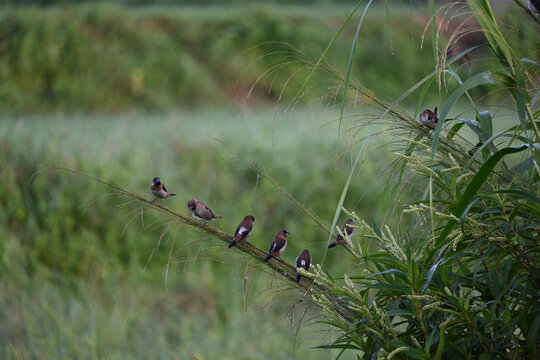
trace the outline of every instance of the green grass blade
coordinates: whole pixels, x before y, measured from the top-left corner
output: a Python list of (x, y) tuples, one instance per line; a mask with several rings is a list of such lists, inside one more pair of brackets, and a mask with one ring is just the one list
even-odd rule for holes
[[(390, 13), (388, 4), (388, 0), (385, 0), (385, 9), (387, 24), (388, 34), (392, 33), (391, 32), (391, 28)], [(393, 48), (392, 39), (390, 35), (389, 34), (390, 44), (390, 48), (393, 55), (394, 50)]]
[(530, 201), (535, 203), (540, 206), (540, 198), (539, 198), (535, 196), (531, 193), (526, 191), (520, 190), (498, 190), (493, 192), (494, 193), (512, 194), (526, 199)]
[[(497, 164), (504, 156), (520, 152), (528, 148), (527, 144), (517, 147), (508, 147), (499, 151), (490, 157), (482, 166), (473, 178), (458, 203), (452, 214), (458, 218), (461, 218), (465, 210), (483, 183), (492, 172), (494, 168)], [(440, 246), (446, 239), (456, 224), (455, 220), (451, 220), (450, 219), (437, 240), (437, 246)]]
[(317, 70), (322, 61), (326, 56), (328, 52), (332, 47), (335, 42), (342, 32), (345, 27), (349, 22), (360, 6), (363, 0), (360, 0), (354, 8), (340, 28), (338, 30), (317, 61), (309, 73), (306, 79), (302, 84), (300, 88), (297, 92), (295, 98), (299, 96), (304, 88), (308, 85), (307, 84), (316, 70)]
[(450, 95), (448, 99), (445, 103), (439, 115), (439, 120), (436, 128), (433, 134), (432, 147), (432, 161), (434, 158), (435, 152), (437, 148), (440, 134), (442, 127), (449, 112), (452, 107), (459, 98), (468, 91), (473, 88), (480, 85), (491, 84), (491, 85), (496, 84), (491, 71), (487, 71), (475, 75), (468, 79), (464, 82)]
[(432, 42), (433, 58), (434, 59), (436, 63), (436, 67), (438, 67), (438, 63), (437, 58), (438, 60), (437, 41), (437, 25), (435, 19), (434, 21), (435, 15), (435, 1), (433, 0), (429, 0), (428, 6), (429, 8), (429, 12), (432, 19), (430, 26), (431, 38)]
[(425, 97), (429, 90), (431, 85), (435, 79), (435, 76), (433, 76), (429, 81), (425, 83), (421, 90), (418, 100), (416, 111), (414, 117), (416, 120), (420, 111), (420, 107)]
[(531, 356), (531, 358), (536, 358), (536, 354), (538, 343), (538, 330), (540, 326), (540, 313), (537, 313), (530, 325), (527, 338), (527, 347), (528, 351)]
[(468, 0), (469, 5), (475, 14), (475, 16), (482, 29), (484, 34), (497, 58), (504, 67), (508, 66), (513, 75), (515, 71), (513, 61), (512, 51), (501, 32), (497, 24), (490, 4), (488, 0)]
[(366, 6), (359, 22), (357, 28), (352, 44), (347, 67), (345, 79), (343, 95), (340, 114), (338, 129), (338, 137), (339, 137), (341, 126), (342, 121), (346, 103), (348, 86), (349, 86), (350, 77), (353, 63), (354, 56), (359, 35), (360, 29), (367, 11), (373, 0), (369, 0), (368, 4)]
[[(431, 72), (403, 93), (394, 101), (390, 105), (385, 107), (386, 109), (380, 117), (381, 119), (393, 109), (397, 104), (401, 102), (417, 89), (427, 82), (434, 78), (439, 71), (440, 70), (436, 69)], [(474, 50), (478, 46), (474, 46), (465, 50), (459, 54), (447, 61), (447, 65), (450, 65), (458, 60), (470, 51)]]
[[(375, 126), (373, 126), (370, 133), (364, 141), (362, 146), (356, 157), (356, 158), (351, 169), (337, 206), (327, 242), (327, 245), (332, 242), (333, 236), (338, 219), (340, 214), (342, 210), (343, 204), (346, 197), (351, 180), (356, 168), (358, 162), (370, 138), (374, 131)], [(323, 264), (328, 249), (326, 247), (321, 264)]]

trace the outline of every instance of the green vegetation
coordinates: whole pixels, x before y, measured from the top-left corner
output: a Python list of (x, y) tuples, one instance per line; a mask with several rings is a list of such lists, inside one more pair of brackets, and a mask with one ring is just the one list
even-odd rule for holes
[[(387, 70), (404, 77), (385, 79), (388, 55), (374, 55), (381, 47), (383, 11), (375, 8), (360, 29), (358, 44), (378, 43), (369, 57), (360, 46), (345, 79), (333, 66), (345, 66), (355, 23), (333, 47), (327, 59), (313, 75), (301, 100), (291, 113), (282, 108), (247, 111), (200, 110), (112, 115), (4, 115), (0, 124), (0, 232), (6, 236), (0, 244), (0, 358), (179, 358), (218, 359), (355, 357), (365, 359), (538, 358), (540, 207), (538, 77), (540, 73), (533, 20), (529, 17), (509, 29), (495, 20), (487, 1), (471, 0), (469, 5), (480, 24), (493, 54), (475, 53), (474, 65), (458, 65), (462, 54), (448, 60), (441, 56), (442, 33), (426, 32), (432, 39), (420, 59), (427, 63), (419, 69), (404, 60)], [(167, 9), (129, 9), (108, 6), (6, 10), (3, 50), (1, 71), (8, 74), (1, 95), (7, 110), (15, 114), (43, 110), (124, 110), (137, 101), (142, 109), (163, 110), (182, 104), (226, 104), (236, 88), (237, 74), (247, 68), (245, 88), (257, 83), (257, 72), (276, 64), (282, 72), (259, 80), (254, 96), (271, 87), (270, 96), (289, 106), (306, 77), (290, 75), (307, 63), (306, 73), (331, 36), (301, 30), (305, 27), (321, 28), (319, 12), (305, 14), (306, 23), (290, 22), (299, 12), (279, 13), (269, 27), (265, 20), (276, 8), (253, 8), (249, 14), (265, 14), (256, 21), (237, 10), (198, 17), (186, 9), (181, 14)], [(265, 250), (277, 229), (284, 227), (292, 233), (284, 259), (290, 263), (303, 248), (310, 248), (315, 266), (304, 276), (327, 288), (339, 301), (333, 304), (315, 285), (309, 293), (301, 292), (283, 276), (191, 225), (90, 179), (60, 171), (34, 172), (50, 163), (77, 169), (151, 199), (148, 189), (152, 177), (158, 175), (178, 197), (167, 199), (166, 206), (187, 215), (186, 201), (193, 196), (206, 200), (223, 218), (211, 224), (230, 233), (245, 214), (252, 213), (256, 219), (252, 243)], [(252, 40), (293, 38), (300, 43), (322, 42), (294, 57), (294, 63), (280, 67), (287, 55), (273, 53), (290, 46), (268, 44), (251, 49), (237, 62), (223, 61), (245, 42), (225, 44), (209, 33), (226, 34), (223, 24), (254, 21), (244, 36)], [(357, 228), (351, 243), (327, 251), (328, 234), (288, 198), (310, 207), (328, 229), (344, 190), (343, 213), (334, 222), (354, 217)], [(433, 132), (418, 124), (417, 113), (438, 103), (440, 124)], [(196, 38), (188, 56), (170, 46), (170, 33), (179, 41)], [(171, 80), (155, 69), (173, 67), (172, 57), (191, 68), (177, 67)], [(375, 60), (373, 84), (359, 62), (364, 59)], [(397, 98), (394, 104), (380, 99), (381, 91), (368, 88), (374, 84)], [(355, 169), (355, 157), (369, 132), (369, 141)], [(350, 85), (345, 104), (340, 110), (342, 84)], [(326, 109), (314, 101), (334, 99), (336, 105)], [(388, 26), (402, 35), (406, 31), (391, 22)], [(379, 20), (374, 34), (368, 18)], [(10, 39), (20, 34), (21, 45)], [(32, 73), (40, 86), (33, 89)], [(353, 314), (344, 318), (338, 308)], [(415, 104), (414, 112), (401, 108)], [(179, 80), (193, 76), (184, 86)], [(255, 58), (261, 63), (249, 68)]]
[[(517, 57), (511, 41), (502, 33), (488, 1), (470, 0), (468, 4), (479, 23), (499, 66), (496, 70), (467, 74), (462, 80), (452, 71), (453, 61), (440, 61), (441, 67), (418, 83), (416, 93), (421, 94), (434, 88), (434, 80), (459, 81), (459, 86), (447, 96), (441, 95), (438, 126), (432, 133), (419, 125), (417, 119), (399, 110), (398, 105), (379, 101), (380, 112), (386, 111), (397, 126), (386, 131), (397, 136), (407, 129), (410, 134), (391, 171), (393, 180), (387, 191), (399, 200), (403, 190), (417, 199), (395, 213), (402, 226), (391, 226), (386, 222), (378, 223), (344, 210), (355, 220), (359, 239), (349, 242), (348, 246), (357, 268), (347, 272), (340, 278), (316, 268), (310, 276), (319, 284), (332, 288), (329, 293), (337, 296), (358, 314), (352, 319), (341, 316), (337, 304), (327, 301), (327, 292), (314, 291), (314, 300), (321, 306), (324, 319), (341, 332), (321, 348), (349, 350), (360, 359), (378, 359), (537, 358), (540, 354), (539, 328), (540, 320), (540, 269), (538, 260), (540, 233), (540, 112), (538, 108), (538, 76), (540, 69), (538, 54), (532, 60)], [(499, 107), (488, 107), (469, 92), (477, 86), (486, 86), (504, 94), (507, 100)], [(457, 116), (456, 101), (462, 97), (469, 100), (470, 110)], [(459, 136), (462, 127), (472, 131), (466, 139)], [(364, 92), (360, 85), (352, 84), (352, 90)], [(414, 219), (401, 218), (403, 214), (414, 214)]]
[[(204, 105), (236, 106), (245, 102), (250, 106), (267, 100), (289, 102), (295, 95), (311, 65), (311, 59), (317, 58), (350, 10), (352, 6), (304, 7), (252, 6), (232, 7), (228, 6), (198, 7), (129, 7), (102, 4), (45, 8), (0, 8), (0, 78), (0, 110), (12, 113), (83, 111), (119, 112), (137, 107), (148, 110), (166, 110)], [(396, 6), (396, 12), (391, 12), (392, 32), (387, 31), (385, 10), (377, 9), (366, 21), (364, 27), (365, 38), (359, 45), (355, 67), (360, 78), (381, 97), (400, 95), (401, 84), (413, 84), (431, 65), (429, 40), (422, 51), (419, 44), (426, 20), (425, 13), (413, 14)], [(338, 81), (327, 74), (317, 73), (308, 92), (302, 96), (302, 101), (327, 97), (333, 93)], [(352, 22), (328, 56), (328, 62), (344, 67), (355, 28)], [(247, 98), (253, 86), (252, 96)]]
[[(132, 7), (109, 4), (87, 5), (48, 8), (26, 7), (0, 7), (0, 78), (0, 111), (12, 113), (92, 111), (120, 112), (136, 108), (147, 110), (170, 111), (179, 107), (196, 107), (209, 104), (221, 106), (258, 105), (267, 101), (291, 102), (308, 72), (353, 6), (260, 6), (164, 7)], [(373, 7), (364, 22), (353, 65), (353, 75), (381, 98), (398, 98), (404, 86), (411, 86), (434, 66), (429, 35), (424, 40), (423, 49), (420, 45), (425, 26), (429, 18), (423, 7), (411, 7), (393, 4), (387, 18), (384, 8)], [(514, 37), (516, 56), (533, 58), (539, 45), (536, 31), (519, 20), (518, 15), (511, 11), (506, 14), (509, 36)], [(300, 102), (329, 100), (339, 85), (339, 80), (324, 72), (317, 72)], [(360, 14), (356, 13), (325, 59), (330, 65), (344, 68)], [(493, 65), (491, 61), (475, 59), (462, 67), (465, 71)], [(445, 46), (456, 24), (452, 22), (442, 35), (439, 46)], [(426, 101), (438, 102), (437, 94), (427, 93)], [(484, 58), (488, 55), (480, 50), (475, 56)], [(473, 37), (474, 42), (483, 42), (483, 38)]]
[[(36, 117), (3, 118), (0, 124), (0, 233), (5, 234), (0, 245), (0, 317), (2, 321), (0, 357), (59, 357), (188, 358), (179, 346), (201, 359), (290, 358), (294, 347), (298, 356), (323, 359), (325, 354), (311, 348), (320, 344), (320, 332), (325, 326), (311, 325), (301, 331), (296, 343), (294, 339), (302, 312), (296, 313), (292, 325), (286, 316), (299, 294), (288, 294), (289, 286), (257, 271), (256, 264), (197, 230), (188, 230), (175, 222), (160, 242), (161, 233), (172, 219), (145, 209), (143, 221), (137, 214), (141, 206), (114, 195), (111, 190), (90, 180), (60, 172), (43, 172), (28, 182), (35, 170), (52, 163), (72, 167), (123, 186), (151, 199), (149, 188), (152, 177), (159, 175), (170, 190), (179, 195), (167, 200), (166, 206), (188, 215), (187, 200), (195, 196), (208, 202), (224, 218), (212, 224), (231, 234), (244, 215), (251, 213), (256, 216), (255, 231), (250, 241), (266, 250), (278, 227), (284, 226), (291, 232), (290, 243), (284, 258), (290, 263), (306, 245), (318, 259), (322, 257), (326, 234), (320, 230), (267, 181), (261, 179), (225, 146), (209, 137), (216, 136), (254, 163), (265, 167), (266, 171), (300, 201), (308, 205), (324, 219), (331, 218), (344, 173), (348, 167), (347, 158), (336, 161), (336, 146), (331, 114), (323, 115), (318, 111), (276, 115), (268, 108), (238, 117), (238, 113), (210, 111), (180, 112), (162, 116), (155, 115)], [(379, 187), (359, 184), (353, 188), (346, 206), (366, 209), (364, 216), (370, 216), (372, 199)], [(362, 166), (359, 179), (366, 184), (377, 174), (377, 167)], [(248, 264), (250, 268), (246, 302), (244, 307), (243, 278)], [(337, 261), (330, 269), (342, 272), (350, 265)], [(312, 318), (314, 312), (308, 307), (306, 318)], [(305, 303), (295, 306), (303, 311)]]
[[(352, 6), (279, 7), (275, 6), (149, 7), (132, 7), (109, 4), (87, 5), (48, 8), (0, 7), (0, 78), (0, 111), (15, 113), (83, 111), (114, 112), (125, 111), (134, 107), (146, 110), (170, 111), (179, 107), (195, 107), (209, 104), (222, 106), (257, 105), (266, 100), (288, 102), (294, 98), (308, 71), (351, 10)], [(374, 7), (364, 22), (354, 61), (354, 76), (381, 98), (398, 98), (404, 86), (411, 86), (434, 66), (429, 35), (424, 40), (423, 49), (420, 45), (424, 29), (429, 17), (423, 8), (392, 5), (387, 19), (384, 8)], [(507, 12), (508, 34), (514, 37), (518, 57), (534, 57), (539, 44), (536, 30), (519, 21), (515, 13)], [(332, 98), (340, 81), (326, 72), (317, 72), (300, 102)], [(326, 62), (344, 69), (360, 13), (357, 13), (327, 55)], [(479, 66), (490, 66), (491, 62), (475, 60), (464, 66), (464, 72)], [(442, 35), (439, 45), (444, 46), (454, 27), (453, 22)], [(426, 100), (437, 102), (437, 95), (429, 93)], [(486, 53), (481, 51), (474, 56), (486, 57)], [(483, 42), (482, 38), (475, 37), (475, 42)]]

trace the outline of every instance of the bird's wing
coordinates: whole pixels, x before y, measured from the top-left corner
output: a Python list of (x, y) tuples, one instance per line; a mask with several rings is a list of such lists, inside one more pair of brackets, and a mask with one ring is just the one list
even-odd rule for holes
[(346, 233), (350, 238), (353, 233), (354, 231), (354, 228), (352, 227), (350, 227), (346, 225), (345, 224), (344, 229), (342, 232)]
[(236, 229), (234, 235), (235, 239), (236, 237), (240, 231), (241, 228), (244, 228), (240, 225), (242, 224), (239, 224)]
[(286, 243), (286, 239), (279, 237), (275, 237), (270, 249), (271, 252), (278, 252)]
[(235, 240), (237, 236), (240, 235), (238, 240), (244, 240), (247, 236), (251, 230), (251, 227), (246, 227), (241, 225), (238, 226), (238, 227), (235, 234)]
[(207, 205), (203, 203), (198, 203), (196, 209), (195, 209), (199, 216), (205, 220), (211, 220), (214, 218), (214, 214), (213, 213)]
[(214, 218), (215, 216), (215, 215), (212, 209), (207, 205), (203, 203), (202, 205), (204, 206), (204, 211), (210, 214), (211, 218)]

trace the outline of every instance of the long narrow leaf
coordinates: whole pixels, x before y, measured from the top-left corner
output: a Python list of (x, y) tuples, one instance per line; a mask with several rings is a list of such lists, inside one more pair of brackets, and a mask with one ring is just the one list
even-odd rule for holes
[(432, 147), (432, 161), (434, 158), (436, 149), (437, 149), (440, 133), (444, 124), (447, 115), (452, 107), (459, 98), (465, 93), (469, 90), (477, 86), (482, 85), (489, 84), (493, 85), (495, 82), (493, 75), (491, 71), (487, 71), (478, 74), (468, 79), (462, 84), (450, 95), (448, 99), (445, 103), (439, 116), (439, 120), (437, 124), (436, 128), (433, 134)]
[(359, 35), (360, 29), (367, 11), (373, 0), (369, 0), (368, 4), (366, 6), (359, 22), (351, 48), (346, 73), (344, 87), (342, 103), (341, 104), (341, 108), (338, 129), (338, 137), (339, 137), (345, 106), (346, 103), (347, 93), (353, 62), (357, 42)]
[[(372, 126), (370, 133), (365, 140), (354, 162), (344, 187), (339, 201), (336, 209), (329, 236), (327, 244), (331, 243), (337, 222), (340, 214), (342, 210), (343, 204), (347, 194), (351, 179), (355, 171), (356, 166), (370, 138), (374, 131), (375, 127), (376, 126)], [(323, 264), (325, 257), (326, 257), (327, 249), (326, 249), (320, 264)]]
[(363, 0), (360, 0), (353, 10), (351, 12), (345, 21), (336, 33), (321, 55), (318, 60), (309, 73), (306, 79), (301, 86), (296, 95), (298, 97), (307, 84), (315, 71), (317, 70), (322, 61), (326, 56), (328, 52), (342, 32), (345, 27), (349, 22), (360, 6)]
[[(511, 154), (520, 152), (528, 148), (527, 144), (517, 147), (510, 147), (502, 149), (490, 157), (482, 166), (473, 178), (458, 203), (453, 213), (453, 215), (460, 219), (462, 214), (488, 176), (489, 176), (496, 165), (504, 156)], [(437, 246), (440, 246), (446, 239), (456, 224), (456, 220), (449, 220), (447, 224), (441, 233), (437, 241)]]

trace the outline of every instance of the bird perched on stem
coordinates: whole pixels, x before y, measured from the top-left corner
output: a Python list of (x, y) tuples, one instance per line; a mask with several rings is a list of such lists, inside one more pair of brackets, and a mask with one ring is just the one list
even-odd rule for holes
[(193, 217), (199, 220), (204, 220), (200, 227), (205, 226), (208, 222), (217, 218), (223, 218), (219, 215), (215, 215), (211, 208), (203, 202), (197, 199), (193, 198), (188, 202), (188, 207), (191, 212)]
[(419, 116), (419, 121), (425, 126), (431, 129), (435, 129), (438, 121), (437, 111), (437, 107), (435, 107), (434, 111), (432, 111), (428, 109), (424, 110)]
[(175, 196), (176, 194), (168, 192), (164, 185), (161, 181), (159, 177), (155, 177), (152, 182), (150, 188), (151, 192), (155, 197), (151, 202), (155, 202), (158, 198), (163, 199), (161, 206), (162, 209), (166, 198), (170, 196)]
[(248, 215), (244, 217), (244, 218), (238, 226), (234, 234), (234, 238), (228, 247), (230, 248), (237, 244), (238, 242), (243, 241), (248, 239), (248, 238), (251, 234), (253, 230), (253, 226), (254, 218), (252, 215)]
[(270, 246), (268, 256), (263, 260), (266, 262), (273, 256), (279, 257), (282, 255), (286, 248), (287, 244), (287, 238), (289, 234), (289, 232), (284, 229), (278, 231), (273, 240)]
[[(309, 251), (305, 248), (296, 259), (296, 268), (302, 268), (307, 271), (308, 271), (311, 263), (311, 257)], [(301, 274), (297, 272), (297, 276), (296, 281), (298, 283), (301, 277)]]
[[(354, 228), (351, 226), (355, 224), (354, 223), (353, 219), (348, 219), (340, 231), (344, 234), (348, 234), (346, 235), (351, 239), (354, 233)], [(336, 246), (337, 245), (341, 245), (346, 244), (346, 239), (340, 234), (338, 234), (335, 241), (328, 246), (328, 248), (332, 248)]]

